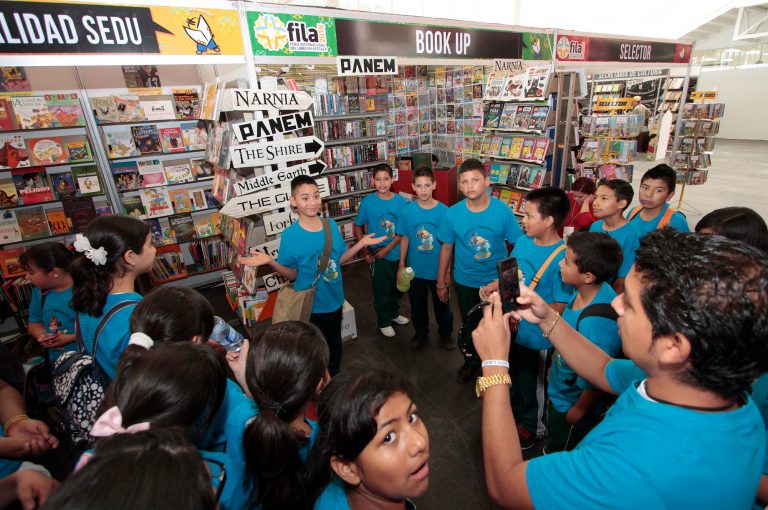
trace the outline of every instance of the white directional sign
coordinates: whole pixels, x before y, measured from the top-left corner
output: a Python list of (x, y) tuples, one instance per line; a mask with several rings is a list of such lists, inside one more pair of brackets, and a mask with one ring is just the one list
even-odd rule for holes
[(239, 143), (247, 143), (259, 139), (307, 128), (312, 128), (314, 124), (314, 120), (311, 111), (307, 110), (286, 115), (265, 119), (233, 124), (232, 127), (236, 138)]
[(278, 234), (298, 220), (298, 215), (290, 211), (286, 211), (288, 212), (265, 214), (262, 218), (265, 230), (267, 236)]
[(324, 147), (323, 142), (315, 136), (295, 138), (267, 143), (256, 143), (233, 146), (229, 148), (232, 163), (235, 168), (255, 167), (284, 162), (306, 159), (314, 159), (320, 156)]
[(266, 173), (246, 180), (235, 182), (234, 187), (235, 196), (240, 196), (260, 191), (266, 188), (290, 183), (293, 178), (302, 175), (312, 175), (319, 174), (328, 166), (321, 160), (316, 160)]
[(279, 247), (280, 243), (280, 239), (275, 240), (271, 241), (258, 245), (249, 248), (249, 252), (254, 253), (252, 252), (258, 251), (262, 252), (276, 259), (278, 255)]
[(314, 99), (310, 95), (303, 91), (283, 90), (272, 90), (230, 89), (231, 106), (224, 103), (226, 108), (230, 108), (234, 111), (292, 110), (305, 110), (313, 105)]
[[(260, 213), (283, 207), (290, 207), (290, 187), (282, 187), (273, 190), (269, 190), (246, 195), (232, 199), (219, 211), (223, 214), (234, 218), (238, 218)], [(330, 196), (327, 178), (316, 179), (321, 197), (325, 197)]]
[(263, 276), (263, 280), (265, 288), (269, 292), (276, 290), (289, 283), (286, 279), (282, 277), (279, 273), (275, 272)]

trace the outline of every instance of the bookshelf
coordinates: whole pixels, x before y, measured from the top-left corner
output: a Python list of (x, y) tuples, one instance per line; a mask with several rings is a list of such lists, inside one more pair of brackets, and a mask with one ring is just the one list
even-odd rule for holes
[[(594, 180), (619, 178), (632, 183), (634, 166), (630, 163), (636, 159), (637, 143), (635, 139), (641, 131), (641, 116), (624, 113), (620, 113), (616, 115), (595, 114), (584, 118), (582, 128), (585, 139), (577, 157), (580, 162), (577, 166), (577, 172), (580, 177), (587, 177)], [(627, 107), (624, 112), (631, 111)]]

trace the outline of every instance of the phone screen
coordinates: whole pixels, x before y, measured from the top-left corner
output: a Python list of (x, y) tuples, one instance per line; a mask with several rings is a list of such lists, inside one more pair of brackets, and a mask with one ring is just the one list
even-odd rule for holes
[(502, 308), (505, 313), (518, 308), (518, 304), (516, 300), (520, 295), (519, 286), (518, 265), (515, 257), (508, 257), (498, 262), (497, 268), (499, 279), (499, 291), (502, 304)]

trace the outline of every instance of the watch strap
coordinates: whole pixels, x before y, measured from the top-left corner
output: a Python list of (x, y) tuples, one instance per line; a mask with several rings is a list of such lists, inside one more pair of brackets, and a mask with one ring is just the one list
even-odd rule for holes
[(512, 383), (511, 376), (507, 373), (498, 373), (490, 376), (480, 377), (477, 378), (476, 387), (476, 395), (480, 398), (488, 387), (502, 384), (511, 385)]

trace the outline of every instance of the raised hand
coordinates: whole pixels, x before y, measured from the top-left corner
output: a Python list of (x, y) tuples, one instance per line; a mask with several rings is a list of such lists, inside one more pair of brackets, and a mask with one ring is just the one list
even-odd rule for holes
[(239, 257), (239, 262), (248, 266), (260, 266), (264, 265), (269, 264), (273, 261), (272, 257), (260, 251), (256, 251), (247, 256), (243, 256)]
[(495, 292), (490, 295), (490, 305), (483, 307), (483, 318), (476, 329), (472, 332), (472, 339), (479, 356), (483, 360), (493, 359), (496, 360), (506, 360), (509, 358), (510, 340), (509, 314), (504, 314), (502, 308), (499, 293)]
[(387, 240), (387, 236), (375, 237), (373, 232), (362, 237), (359, 242), (361, 246), (366, 247), (376, 245)]

